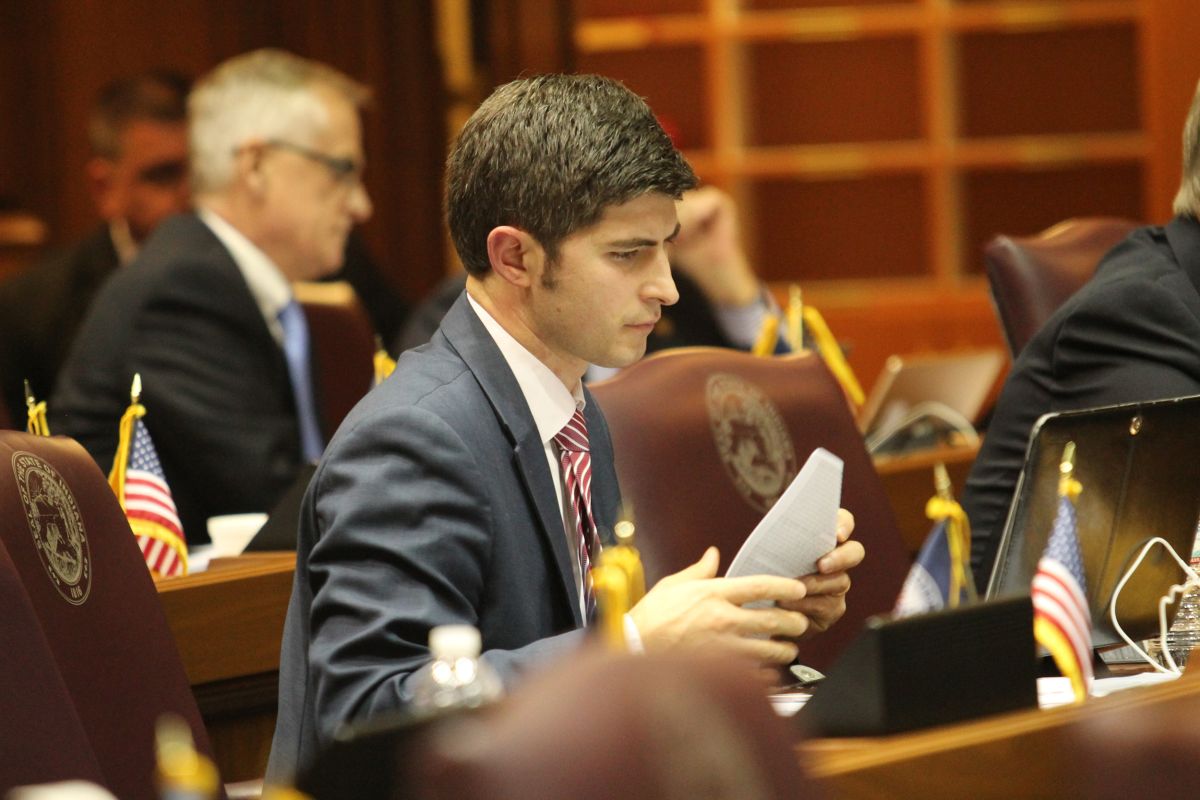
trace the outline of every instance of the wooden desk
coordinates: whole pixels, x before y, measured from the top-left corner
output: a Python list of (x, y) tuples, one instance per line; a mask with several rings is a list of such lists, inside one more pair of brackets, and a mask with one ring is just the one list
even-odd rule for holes
[(906, 547), (914, 558), (931, 527), (931, 522), (925, 515), (925, 504), (934, 493), (933, 468), (940, 461), (946, 464), (956, 497), (960, 497), (969, 471), (978, 452), (978, 446), (941, 447), (902, 456), (879, 456), (873, 460), (894, 513)]
[(157, 588), (201, 713), (205, 719), (221, 778), (227, 782), (261, 778), (264, 774), (276, 717), (281, 637), (294, 573), (295, 553), (258, 553), (214, 561), (207, 572), (159, 581)]
[[(1094, 797), (1106, 763), (1122, 756), (1111, 738), (1106, 744), (1103, 729), (1135, 723), (1142, 729), (1164, 729), (1164, 739), (1181, 730), (1178, 718), (1200, 715), (1200, 675), (1190, 675), (1171, 683), (1130, 690), (1078, 706), (1017, 712), (925, 731), (869, 739), (820, 739), (807, 742), (798, 747), (804, 768), (826, 789), (829, 798), (1031, 798)], [(1130, 780), (1145, 780), (1131, 773)], [(1192, 736), (1193, 743), (1200, 744), (1200, 737)], [(1189, 774), (1194, 755), (1188, 759)]]

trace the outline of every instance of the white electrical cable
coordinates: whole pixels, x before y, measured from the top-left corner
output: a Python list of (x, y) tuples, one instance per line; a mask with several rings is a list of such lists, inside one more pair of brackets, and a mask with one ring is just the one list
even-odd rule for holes
[[(1132, 648), (1153, 668), (1158, 672), (1179, 675), (1181, 671), (1174, 661), (1166, 642), (1167, 627), (1166, 618), (1166, 607), (1190, 587), (1200, 585), (1200, 575), (1174, 551), (1170, 543), (1160, 537), (1155, 537), (1146, 542), (1132, 564), (1126, 571), (1115, 587), (1109, 609), (1111, 621), (1115, 630), (1125, 643)], [(1179, 565), (1187, 577), (1184, 583), (1172, 585), (1166, 594), (1159, 599), (1160, 644), (1167, 666), (1162, 666), (1127, 635), (1118, 622), (1116, 614), (1117, 602), (1121, 591), (1143, 560), (1151, 548), (1156, 543), (1161, 544)]]

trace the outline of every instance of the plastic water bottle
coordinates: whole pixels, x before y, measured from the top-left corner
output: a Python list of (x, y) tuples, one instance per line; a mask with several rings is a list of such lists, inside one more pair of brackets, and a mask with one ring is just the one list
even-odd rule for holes
[(470, 625), (446, 625), (432, 628), (429, 638), (429, 647), (434, 660), (416, 672), (410, 680), (412, 691), (412, 709), (418, 713), (431, 714), (453, 709), (478, 707), (498, 699), (504, 693), (500, 678), (488, 664), (480, 659), (481, 639), (479, 631)]

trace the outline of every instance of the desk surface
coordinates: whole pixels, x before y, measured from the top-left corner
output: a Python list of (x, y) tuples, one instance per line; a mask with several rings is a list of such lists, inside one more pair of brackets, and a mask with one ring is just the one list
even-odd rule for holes
[[(797, 748), (802, 764), (833, 798), (922, 797), (1021, 798), (1086, 796), (1070, 789), (1095, 779), (1084, 734), (1090, 725), (1137, 720), (1161, 727), (1168, 715), (1200, 718), (1200, 674), (1171, 683), (1131, 690), (1076, 707), (1024, 711), (883, 738), (811, 739)], [(274, 708), (252, 692), (229, 692), (229, 687), (252, 684), (277, 675), (280, 637), (294, 570), (294, 553), (269, 553), (218, 562), (206, 573), (162, 581), (158, 589), (204, 715), (224, 779), (233, 780), (261, 777), (270, 740)], [(213, 688), (224, 691), (224, 704), (205, 703)]]
[(1093, 698), (1083, 705), (1015, 712), (918, 732), (875, 738), (816, 739), (805, 742), (798, 748), (804, 768), (835, 798), (917, 797), (926, 798), (1024, 798), (1090, 796), (1087, 787), (1095, 785), (1098, 761), (1113, 756), (1095, 737), (1097, 726), (1138, 720), (1149, 725), (1181, 713), (1200, 714), (1200, 675), (1191, 675), (1170, 683), (1128, 690), (1105, 698)]

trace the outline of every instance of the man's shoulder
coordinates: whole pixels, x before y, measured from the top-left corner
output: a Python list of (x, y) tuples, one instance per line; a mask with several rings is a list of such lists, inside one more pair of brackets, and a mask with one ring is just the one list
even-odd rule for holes
[(23, 304), (37, 301), (48, 294), (57, 295), (70, 290), (77, 283), (96, 283), (117, 269), (118, 259), (106, 226), (101, 227), (84, 239), (68, 247), (57, 248), (47, 253), (29, 267), (0, 284), (0, 302), (7, 303), (17, 302)]

